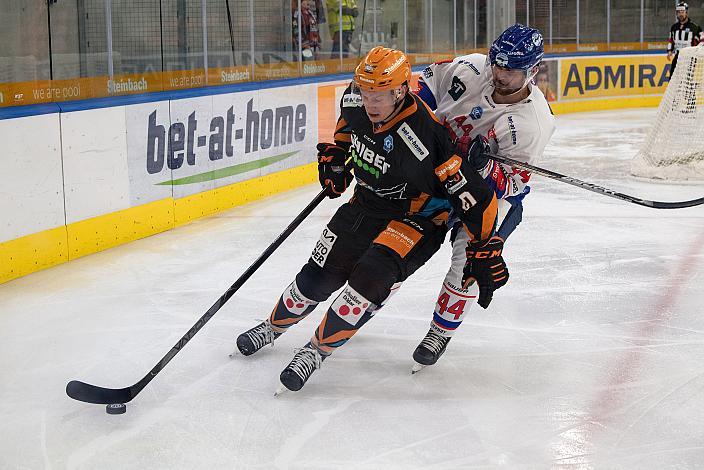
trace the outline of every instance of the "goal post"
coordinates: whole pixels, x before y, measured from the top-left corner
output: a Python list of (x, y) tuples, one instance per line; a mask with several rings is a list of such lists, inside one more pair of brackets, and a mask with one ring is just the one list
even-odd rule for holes
[(634, 176), (665, 181), (704, 181), (704, 47), (696, 46), (680, 50), (676, 67), (658, 109), (656, 118), (641, 148), (632, 161), (631, 172)]

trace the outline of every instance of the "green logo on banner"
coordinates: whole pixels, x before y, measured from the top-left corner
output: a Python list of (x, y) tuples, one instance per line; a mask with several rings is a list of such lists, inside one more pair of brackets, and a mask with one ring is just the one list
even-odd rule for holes
[(156, 184), (159, 185), (184, 185), (205, 182), (228, 177), (262, 168), (268, 166), (286, 159), (299, 152), (295, 151), (245, 163), (239, 164), (224, 168), (177, 179), (173, 180), (169, 180)]

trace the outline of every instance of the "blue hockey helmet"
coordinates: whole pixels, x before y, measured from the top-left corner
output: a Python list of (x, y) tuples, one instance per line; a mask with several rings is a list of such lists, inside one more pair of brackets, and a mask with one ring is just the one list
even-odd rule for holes
[(523, 70), (529, 73), (533, 67), (539, 64), (542, 59), (544, 54), (543, 37), (539, 30), (516, 23), (505, 30), (499, 36), (492, 44), (489, 50), (488, 58), (491, 64), (510, 69), (518, 69)]

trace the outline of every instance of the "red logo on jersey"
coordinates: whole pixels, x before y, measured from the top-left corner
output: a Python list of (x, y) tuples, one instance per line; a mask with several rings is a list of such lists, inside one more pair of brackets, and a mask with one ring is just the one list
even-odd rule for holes
[(531, 174), (528, 170), (524, 170), (519, 168), (513, 167), (511, 167), (512, 171), (510, 176), (518, 175), (523, 183), (528, 183), (529, 179), (530, 179)]
[(489, 130), (487, 135), (489, 139), (492, 139), (498, 142), (498, 141), (495, 130), (493, 127)]

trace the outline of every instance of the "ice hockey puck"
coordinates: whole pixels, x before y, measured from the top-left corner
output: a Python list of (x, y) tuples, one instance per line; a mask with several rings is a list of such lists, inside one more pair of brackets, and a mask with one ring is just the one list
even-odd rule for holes
[(119, 403), (121, 404), (110, 404), (106, 405), (106, 412), (109, 414), (124, 414), (126, 411), (126, 406), (127, 405)]

